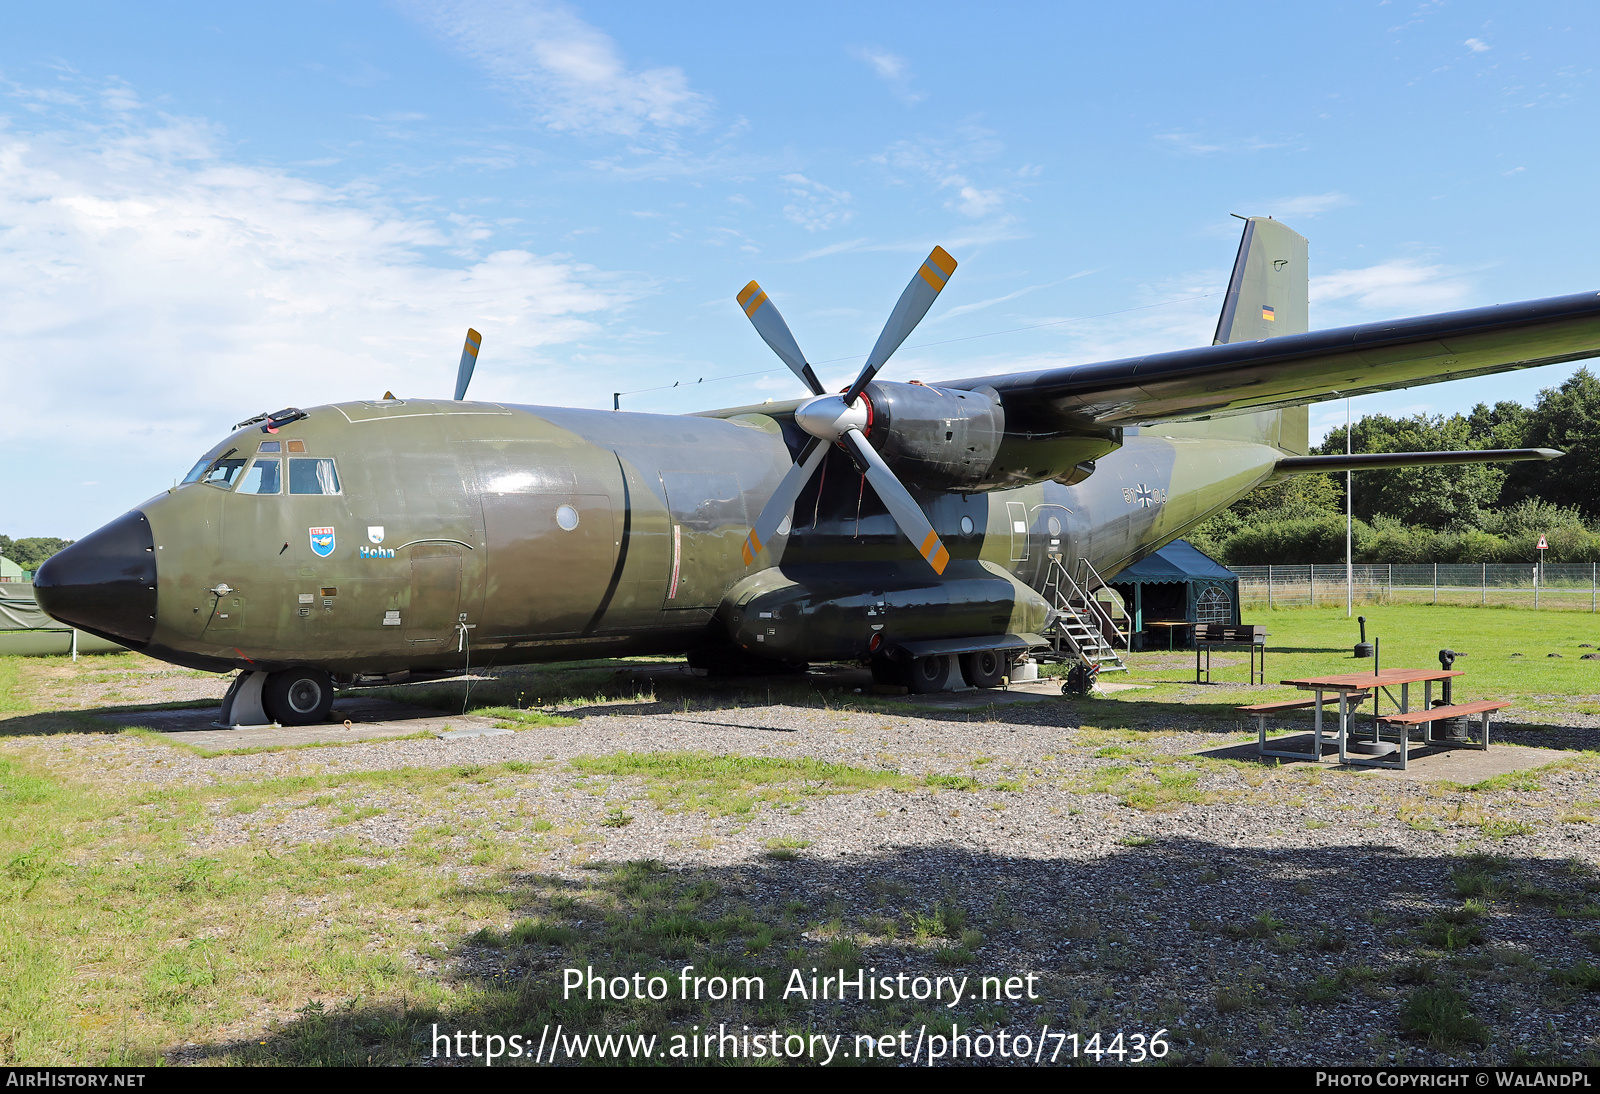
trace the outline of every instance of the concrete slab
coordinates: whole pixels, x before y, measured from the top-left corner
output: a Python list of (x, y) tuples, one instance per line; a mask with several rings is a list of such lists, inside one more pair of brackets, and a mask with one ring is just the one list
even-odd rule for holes
[[(1413, 748), (1405, 771), (1339, 764), (1337, 750), (1325, 751), (1323, 763), (1331, 768), (1360, 774), (1414, 781), (1476, 783), (1497, 775), (1532, 769), (1569, 757), (1573, 754), (1559, 749), (1495, 745), (1491, 739), (1491, 748), (1487, 751), (1470, 748), (1449, 748), (1443, 747)], [(1199, 752), (1194, 755), (1212, 758), (1290, 764), (1309, 763), (1313, 761), (1262, 757), (1257, 753), (1257, 742), (1252, 742)], [(1311, 751), (1312, 734), (1269, 735), (1269, 747)]]
[(264, 747), (343, 743), (407, 736), (425, 732), (454, 739), (459, 730), (473, 735), (513, 731), (496, 729), (495, 719), (453, 715), (378, 698), (362, 696), (335, 700), (332, 722), (312, 726), (221, 729), (214, 726), (221, 706), (172, 710), (127, 711), (101, 714), (102, 719), (120, 726), (139, 726), (181, 742), (217, 752)]

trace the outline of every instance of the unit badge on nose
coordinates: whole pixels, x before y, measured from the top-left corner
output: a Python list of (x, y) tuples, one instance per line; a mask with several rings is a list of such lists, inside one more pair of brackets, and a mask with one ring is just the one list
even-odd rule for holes
[(320, 557), (326, 557), (332, 554), (335, 548), (335, 529), (331, 527), (311, 527), (309, 531), (311, 550)]
[(385, 532), (383, 526), (368, 526), (367, 531), (369, 541), (373, 544), (382, 544)]

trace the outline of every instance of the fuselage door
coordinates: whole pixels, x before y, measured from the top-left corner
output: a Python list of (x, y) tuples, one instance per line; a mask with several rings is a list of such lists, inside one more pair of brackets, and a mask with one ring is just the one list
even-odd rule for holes
[(456, 642), (461, 580), (461, 548), (455, 544), (435, 543), (420, 543), (407, 548), (411, 558), (411, 585), (409, 603), (403, 611), (404, 633), (408, 646), (414, 649), (435, 652), (453, 647)]
[(663, 605), (664, 609), (716, 608), (725, 592), (744, 572), (741, 553), (751, 522), (738, 476), (734, 472), (663, 471), (659, 472), (671, 514), (671, 563)]
[(1007, 502), (1007, 509), (1011, 539), (1011, 550), (1010, 557), (1012, 561), (1025, 561), (1029, 559), (1029, 529), (1027, 507), (1023, 502)]

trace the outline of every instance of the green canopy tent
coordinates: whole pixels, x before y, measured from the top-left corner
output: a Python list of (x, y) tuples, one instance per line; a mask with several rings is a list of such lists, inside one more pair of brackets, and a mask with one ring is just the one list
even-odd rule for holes
[(1240, 624), (1238, 580), (1236, 575), (1184, 540), (1176, 540), (1117, 573), (1108, 584), (1122, 596), (1131, 620), (1131, 632), (1142, 647), (1144, 633), (1151, 624), (1160, 622)]

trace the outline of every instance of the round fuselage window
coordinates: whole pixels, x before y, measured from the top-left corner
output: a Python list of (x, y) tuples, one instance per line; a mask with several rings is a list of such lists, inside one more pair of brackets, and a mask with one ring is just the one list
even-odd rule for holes
[(556, 514), (557, 523), (561, 529), (568, 531), (574, 530), (579, 524), (579, 515), (575, 508), (569, 505), (562, 505), (557, 509)]

